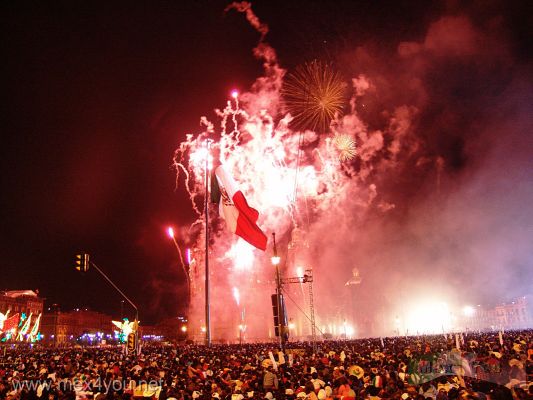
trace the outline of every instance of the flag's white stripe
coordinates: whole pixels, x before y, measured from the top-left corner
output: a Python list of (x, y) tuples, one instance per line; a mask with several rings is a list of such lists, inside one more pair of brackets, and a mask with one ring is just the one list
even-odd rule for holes
[(233, 233), (235, 233), (236, 232), (237, 222), (239, 216), (239, 212), (238, 211), (234, 205), (222, 205), (223, 201), (221, 199), (220, 205), (222, 213), (221, 214), (225, 220), (229, 230)]
[(237, 184), (233, 179), (231, 175), (226, 172), (226, 171), (221, 164), (215, 171), (215, 174), (218, 181), (221, 192), (225, 192), (229, 198), (228, 200), (233, 204), (225, 204), (224, 199), (222, 194), (219, 204), (219, 215), (226, 221), (228, 228), (232, 233), (236, 233), (237, 223), (239, 212), (233, 203), (232, 199), (234, 195), (238, 190)]
[(218, 179), (219, 185), (225, 189), (230, 199), (232, 199), (234, 195), (239, 189), (231, 174), (230, 175), (221, 164), (215, 171), (215, 173)]

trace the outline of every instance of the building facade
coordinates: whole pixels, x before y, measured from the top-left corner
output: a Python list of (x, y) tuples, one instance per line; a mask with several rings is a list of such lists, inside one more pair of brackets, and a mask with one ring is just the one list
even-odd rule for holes
[(67, 312), (55, 311), (43, 314), (42, 327), (43, 341), (59, 345), (74, 341), (83, 335), (87, 334), (102, 337), (110, 337), (115, 329), (111, 323), (112, 317), (105, 314), (89, 310), (76, 310)]
[(23, 313), (27, 315), (33, 314), (35, 316), (40, 315), (43, 311), (44, 298), (39, 297), (38, 291), (28, 290), (14, 290), (10, 291), (0, 291), (0, 311), (5, 315), (9, 309), (11, 315), (19, 314)]
[(10, 291), (0, 291), (0, 337), (2, 341), (33, 341), (38, 340), (40, 329), (43, 310), (44, 298), (39, 297), (38, 290), (12, 290)]
[(525, 297), (520, 297), (509, 303), (502, 303), (490, 308), (480, 308), (476, 309), (475, 313), (471, 318), (471, 326), (475, 329), (491, 329), (495, 330), (504, 329), (508, 330), (513, 329), (523, 329), (530, 328), (533, 324), (533, 319), (530, 312), (530, 308), (528, 303), (528, 299)]

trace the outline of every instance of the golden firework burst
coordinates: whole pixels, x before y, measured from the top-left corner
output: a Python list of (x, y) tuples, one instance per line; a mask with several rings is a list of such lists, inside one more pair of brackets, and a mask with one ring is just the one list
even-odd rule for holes
[(344, 162), (344, 161), (348, 161), (353, 159), (357, 154), (355, 141), (350, 135), (346, 134), (336, 134), (333, 139), (334, 144), (339, 153), (339, 159)]
[(343, 114), (347, 98), (347, 86), (338, 73), (328, 64), (314, 60), (296, 68), (294, 72), (287, 75), (284, 80), (281, 92), (284, 104), (293, 117), (291, 124), (294, 129), (310, 129), (319, 133), (328, 132), (332, 119)]

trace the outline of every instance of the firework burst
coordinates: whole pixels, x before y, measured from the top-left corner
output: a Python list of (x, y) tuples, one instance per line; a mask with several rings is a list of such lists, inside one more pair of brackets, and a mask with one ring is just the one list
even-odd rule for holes
[(339, 157), (340, 161), (348, 161), (353, 159), (357, 154), (355, 141), (350, 135), (346, 134), (338, 134), (333, 137), (333, 142), (336, 148), (339, 153)]
[(288, 74), (284, 81), (281, 92), (285, 106), (293, 117), (291, 124), (294, 129), (309, 129), (319, 133), (323, 133), (328, 131), (332, 120), (343, 113), (346, 101), (347, 86), (340, 76), (330, 65), (315, 60), (299, 67), (292, 73)]

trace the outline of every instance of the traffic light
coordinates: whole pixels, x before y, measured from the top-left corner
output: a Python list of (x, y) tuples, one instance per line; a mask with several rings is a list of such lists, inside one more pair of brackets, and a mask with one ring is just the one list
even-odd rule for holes
[(87, 272), (89, 268), (89, 254), (86, 253), (76, 254), (76, 269), (81, 272)]
[(137, 348), (137, 337), (136, 333), (132, 332), (127, 336), (126, 346), (128, 355), (129, 354), (133, 354), (136, 352)]

